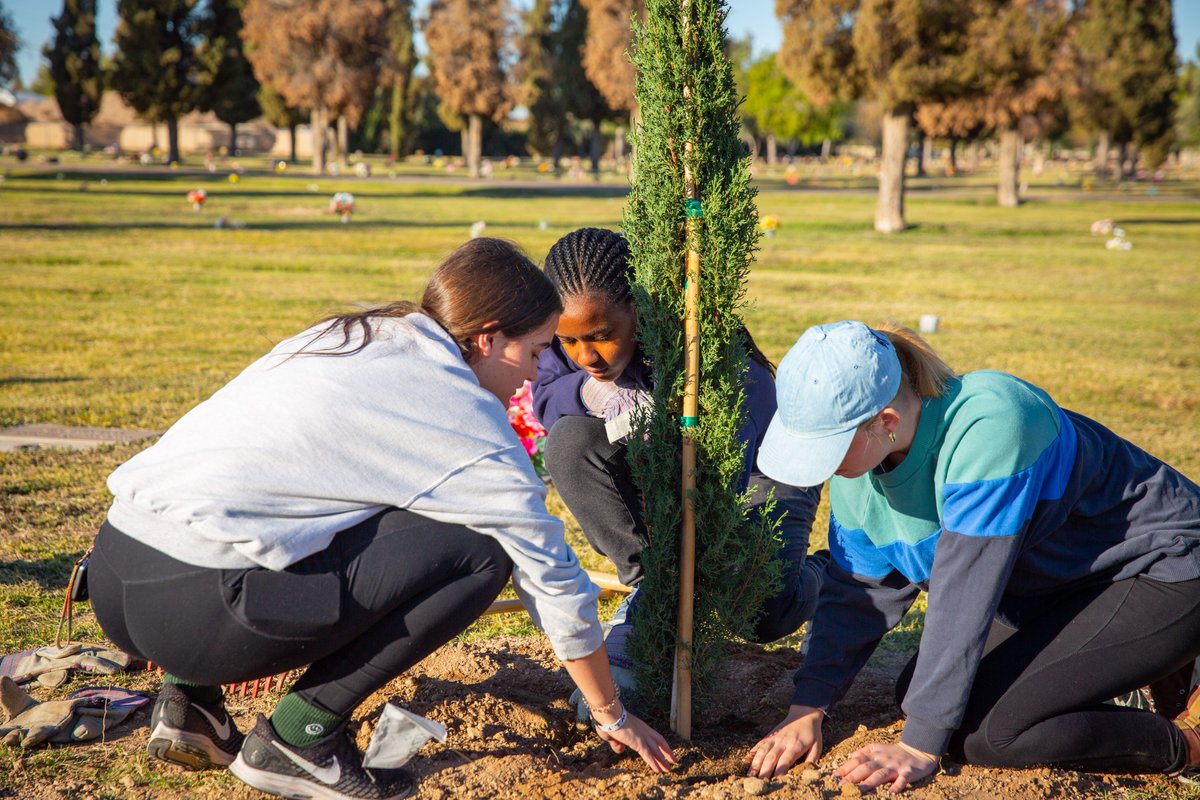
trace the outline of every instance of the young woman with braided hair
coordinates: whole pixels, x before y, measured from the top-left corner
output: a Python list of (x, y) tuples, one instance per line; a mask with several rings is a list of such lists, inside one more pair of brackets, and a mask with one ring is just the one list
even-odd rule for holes
[[(455, 636), (487, 608), (510, 578), (588, 703), (601, 735), (617, 752), (631, 747), (656, 771), (668, 770), (675, 760), (663, 737), (623, 709), (606, 657), (595, 604), (597, 592), (563, 537), (562, 523), (544, 508), (545, 489), (506, 417), (506, 401), (523, 381), (535, 377), (538, 353), (550, 345), (561, 307), (557, 292), (540, 270), (509, 242), (480, 238), (462, 245), (434, 272), (420, 304), (402, 302), (331, 318), (285, 341), (175, 423), (158, 442), (119, 467), (108, 479), (115, 500), (96, 539), (88, 579), (93, 608), (107, 635), (123, 649), (161, 664), (169, 673), (151, 718), (150, 755), (191, 768), (229, 765), (235, 776), (263, 791), (290, 797), (397, 799), (413, 792), (413, 780), (402, 770), (366, 770), (346, 726), (353, 711), (376, 690)], [(222, 704), (220, 685), (305, 667), (289, 694), (243, 738)]]
[[(582, 228), (563, 237), (550, 249), (543, 268), (559, 292), (564, 306), (553, 343), (540, 354), (537, 380), (533, 386), (533, 406), (548, 434), (545, 449), (546, 464), (554, 484), (594, 549), (612, 560), (623, 583), (636, 587), (643, 575), (639, 556), (647, 541), (641, 502), (627, 463), (622, 418), (650, 390), (651, 372), (636, 339), (637, 314), (631, 291), (631, 262), (628, 244), (621, 234), (606, 229)], [(738, 435), (745, 445), (742, 488), (752, 488), (752, 506), (761, 505), (772, 487), (782, 520), (784, 571), (783, 589), (766, 603), (755, 625), (754, 638), (765, 643), (792, 633), (813, 615), (827, 556), (808, 554), (808, 541), (821, 487), (799, 488), (777, 483), (762, 475), (755, 464), (758, 446), (776, 409), (772, 366), (745, 331), (749, 360), (745, 388), (745, 418)], [(627, 602), (613, 616), (607, 641), (610, 659), (617, 669), (631, 666), (622, 646), (630, 621)]]

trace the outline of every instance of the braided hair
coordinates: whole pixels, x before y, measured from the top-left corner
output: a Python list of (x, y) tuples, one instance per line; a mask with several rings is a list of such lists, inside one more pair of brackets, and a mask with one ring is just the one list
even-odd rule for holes
[[(624, 235), (610, 230), (590, 227), (577, 229), (558, 240), (551, 248), (545, 260), (544, 269), (563, 301), (588, 293), (600, 294), (611, 304), (621, 305), (634, 303), (631, 286), (634, 277), (630, 249)], [(759, 348), (744, 325), (741, 332), (749, 357), (775, 375), (775, 366)]]
[(584, 294), (595, 293), (602, 295), (612, 304), (622, 305), (633, 303), (631, 284), (633, 276), (629, 245), (623, 235), (614, 231), (597, 228), (580, 228), (564, 236), (553, 245), (546, 257), (544, 269), (563, 300)]

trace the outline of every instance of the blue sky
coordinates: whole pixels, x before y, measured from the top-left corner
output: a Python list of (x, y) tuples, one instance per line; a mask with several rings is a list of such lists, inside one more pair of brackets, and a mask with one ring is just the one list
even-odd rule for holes
[[(18, 55), (18, 64), (22, 78), (26, 83), (33, 80), (41, 59), (41, 47), (52, 35), (51, 17), (58, 14), (61, 8), (61, 0), (0, 0), (12, 17), (24, 45)], [(734, 35), (752, 34), (757, 52), (769, 52), (778, 48), (782, 35), (779, 23), (774, 14), (774, 0), (730, 0), (729, 30)], [(1178, 51), (1181, 59), (1195, 60), (1197, 46), (1200, 42), (1200, 3), (1196, 0), (1173, 0)], [(98, 28), (105, 52), (112, 52), (111, 39), (116, 24), (115, 0), (99, 0)], [(517, 5), (528, 6), (528, 0), (517, 0)]]

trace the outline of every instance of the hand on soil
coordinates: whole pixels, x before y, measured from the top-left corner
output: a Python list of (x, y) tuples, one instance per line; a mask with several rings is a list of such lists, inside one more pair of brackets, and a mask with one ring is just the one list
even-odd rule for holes
[(655, 772), (668, 772), (677, 762), (672, 750), (669, 745), (659, 733), (638, 718), (630, 714), (624, 727), (611, 733), (597, 730), (597, 734), (610, 745), (614, 752), (621, 753), (628, 747), (633, 748)]
[(936, 771), (939, 760), (937, 756), (917, 750), (902, 743), (892, 744), (872, 743), (856, 751), (849, 759), (836, 769), (834, 774), (848, 782), (868, 788), (873, 788), (890, 782), (889, 791), (898, 792)]
[(803, 706), (791, 706), (787, 718), (753, 747), (747, 757), (750, 762), (749, 775), (767, 779), (785, 774), (797, 761), (816, 762), (822, 751), (821, 725), (825, 714), (819, 709)]

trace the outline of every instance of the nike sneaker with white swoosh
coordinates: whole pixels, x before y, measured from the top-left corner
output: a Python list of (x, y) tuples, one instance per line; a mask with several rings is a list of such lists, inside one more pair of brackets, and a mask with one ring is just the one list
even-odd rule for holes
[(256, 724), (247, 736), (240, 752), (230, 768), (231, 772), (245, 783), (266, 793), (299, 800), (398, 800), (409, 796), (414, 791), (414, 781), (410, 773), (402, 769), (367, 769), (362, 766), (362, 757), (344, 723), (328, 736), (308, 746), (292, 746), (283, 741), (277, 734), (266, 717), (259, 715)]
[(151, 732), (147, 749), (149, 756), (193, 770), (232, 764), (245, 738), (222, 705), (211, 706), (192, 701), (178, 685), (166, 682), (160, 690), (151, 715), (150, 726)]

